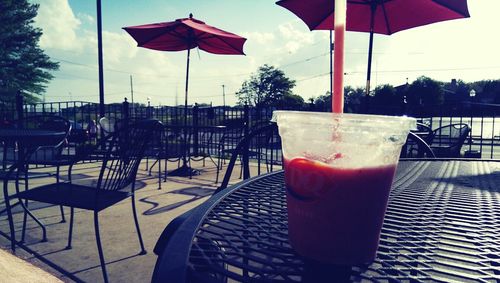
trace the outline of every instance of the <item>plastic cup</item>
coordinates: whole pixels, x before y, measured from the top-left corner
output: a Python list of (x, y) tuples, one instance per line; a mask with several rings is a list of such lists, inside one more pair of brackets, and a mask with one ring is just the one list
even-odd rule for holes
[(302, 256), (322, 262), (343, 265), (367, 263), (375, 258), (389, 193), (401, 150), (410, 129), (416, 128), (416, 119), (407, 117), (286, 111), (275, 111), (272, 118), (278, 125), (282, 142), (287, 193), (288, 219), (289, 236), (292, 247)]

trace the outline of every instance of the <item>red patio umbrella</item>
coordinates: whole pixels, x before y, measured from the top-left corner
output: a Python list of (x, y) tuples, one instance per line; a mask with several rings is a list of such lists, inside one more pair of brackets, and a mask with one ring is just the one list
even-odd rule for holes
[[(184, 126), (188, 125), (187, 124), (188, 87), (189, 75), (190, 49), (198, 47), (200, 49), (213, 54), (234, 55), (244, 55), (243, 48), (246, 39), (235, 34), (216, 28), (196, 19), (190, 13), (189, 18), (184, 18), (169, 22), (157, 23), (136, 26), (124, 27), (123, 29), (129, 33), (136, 41), (140, 47), (162, 51), (178, 51), (187, 50), (186, 80), (185, 85), (185, 109)], [(192, 171), (187, 165), (186, 153), (184, 154), (182, 166), (179, 175), (191, 175)]]
[[(365, 32), (369, 32), (370, 36), (368, 56), (367, 87), (367, 96), (370, 90), (371, 63), (373, 42), (373, 33), (389, 35), (404, 30), (437, 22), (469, 17), (467, 4), (467, 0), (355, 0), (347, 0), (347, 9), (346, 30), (350, 31)], [(310, 30), (333, 30), (334, 0), (280, 0), (277, 4), (291, 11), (305, 22), (308, 26)]]

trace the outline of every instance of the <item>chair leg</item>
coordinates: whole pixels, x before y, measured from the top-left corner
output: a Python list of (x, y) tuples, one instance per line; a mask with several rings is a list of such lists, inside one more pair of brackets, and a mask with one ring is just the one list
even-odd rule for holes
[(132, 207), (133, 215), (136, 228), (140, 245), (141, 249), (140, 253), (138, 254), (143, 255), (147, 253), (147, 252), (145, 249), (142, 237), (140, 230), (137, 214), (136, 209), (135, 200), (135, 196), (134, 193), (131, 197)]
[(9, 198), (8, 191), (8, 180), (4, 180), (3, 185), (5, 204), (6, 210), (7, 212), (9, 225), (11, 242), (11, 249), (14, 253), (15, 251), (15, 233), (13, 219)]
[(165, 158), (164, 165), (164, 182), (168, 181), (167, 180), (167, 176), (168, 172), (167, 173), (168, 158)]
[(72, 236), (73, 232), (74, 216), (74, 208), (72, 207), (70, 207), (70, 221), (69, 228), (68, 243), (66, 249), (71, 249), (72, 247)]
[[(60, 165), (56, 166), (56, 183), (59, 184), (60, 182)], [(61, 205), (60, 204), (61, 219), (60, 223), (65, 223), (66, 221), (63, 206)]]
[(244, 163), (242, 158), (241, 156), (239, 157), (241, 166), (240, 167), (240, 174), (239, 179), (242, 179), (243, 175), (243, 169)]
[(221, 169), (222, 164), (221, 163), (221, 157), (220, 154), (217, 162), (217, 166), (216, 177), (215, 184), (219, 183), (218, 182), (219, 177), (219, 173)]
[[(25, 239), (27, 223), (27, 210), (29, 205), (27, 200), (28, 199), (24, 200), (24, 207), (25, 207), (23, 215), (23, 223), (22, 230), (21, 241), (19, 242), (23, 243)], [(29, 188), (28, 187), (28, 180), (27, 173), (26, 173), (24, 181), (25, 190), (26, 192)], [(20, 183), (16, 182), (16, 192), (19, 192), (19, 184)]]
[(189, 158), (188, 158), (187, 162), (188, 168), (191, 168), (189, 171), (189, 179), (192, 179), (192, 175), (193, 171), (192, 167), (191, 166), (191, 162)]
[(161, 190), (161, 185), (162, 181), (161, 174), (161, 160), (159, 157), (157, 161), (158, 163), (158, 187), (159, 185), (158, 190)]
[(99, 231), (98, 212), (94, 210), (94, 222), (95, 230), (96, 242), (98, 250), (101, 266), (103, 277), (105, 283), (108, 283), (108, 279), (106, 269), (104, 257), (102, 247)]
[[(46, 228), (44, 224), (33, 214), (29, 211), (29, 210), (25, 205), (21, 199), (19, 199), (19, 202), (21, 205), (26, 214), (30, 216), (42, 229), (42, 242), (46, 242), (47, 241), (47, 237)], [(24, 230), (23, 233), (24, 235)]]

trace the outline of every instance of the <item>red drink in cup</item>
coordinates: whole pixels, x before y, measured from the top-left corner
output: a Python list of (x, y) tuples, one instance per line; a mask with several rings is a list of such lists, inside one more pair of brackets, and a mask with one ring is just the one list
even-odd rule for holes
[(350, 265), (371, 262), (375, 257), (390, 189), (395, 172), (401, 148), (410, 129), (416, 125), (413, 118), (365, 115), (278, 111), (273, 115), (278, 124), (283, 146), (283, 153), (285, 160), (285, 177), (287, 194), (289, 238), (294, 249), (301, 255), (321, 262)]

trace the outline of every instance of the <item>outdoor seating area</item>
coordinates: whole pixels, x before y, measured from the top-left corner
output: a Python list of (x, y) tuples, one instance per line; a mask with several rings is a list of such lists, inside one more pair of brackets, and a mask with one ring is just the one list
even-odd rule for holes
[[(50, 155), (52, 162), (46, 162), (49, 149), (59, 152), (67, 151), (67, 138), (71, 129), (69, 121), (57, 115), (35, 115), (12, 122), (8, 128), (0, 128), (0, 140), (2, 144), (3, 183), (4, 197), (2, 214), (8, 216), (0, 231), (5, 238), (0, 241), (1, 245), (19, 254), (27, 252), (36, 256), (27, 256), (27, 260), (42, 261), (42, 268), (65, 280), (96, 281), (98, 276), (93, 268), (90, 277), (75, 275), (67, 268), (81, 263), (78, 258), (67, 266), (55, 264), (70, 251), (83, 248), (75, 254), (81, 254), (97, 245), (99, 264), (104, 282), (117, 277), (109, 274), (108, 249), (112, 258), (117, 245), (127, 247), (126, 252), (132, 252), (129, 236), (117, 242), (109, 239), (109, 225), (109, 221), (99, 217), (101, 211), (114, 211), (112, 218), (119, 221), (122, 228), (135, 226), (139, 244), (135, 256), (146, 255), (146, 245), (153, 246), (161, 233), (161, 227), (165, 227), (172, 216), (165, 218), (158, 216), (159, 225), (154, 236), (149, 229), (148, 236), (142, 236), (138, 219), (163, 213), (177, 215), (229, 185), (250, 176), (281, 169), (277, 164), (269, 163), (266, 146), (277, 139), (276, 124), (260, 128), (268, 129), (249, 136), (241, 135), (237, 139), (232, 128), (227, 132), (220, 133), (220, 128), (204, 130), (200, 135), (212, 138), (204, 145), (211, 146), (216, 150), (210, 155), (204, 155), (214, 161), (207, 164), (204, 159), (198, 159), (200, 151), (192, 149), (191, 143), (185, 144), (180, 139), (181, 146), (172, 149), (172, 130), (153, 119), (117, 122), (106, 131), (95, 145), (89, 143), (82, 149), (61, 159), (55, 159), (58, 155)], [(179, 168), (184, 156), (190, 168), (198, 172), (189, 176), (173, 177), (169, 173)], [(83, 215), (93, 216), (95, 239), (91, 240), (78, 234), (82, 225), (86, 230), (92, 227), (92, 217), (79, 218)], [(51, 253), (55, 262), (48, 261), (36, 249), (47, 250), (45, 245), (59, 247)], [(170, 200), (161, 207), (154, 201), (155, 195), (165, 197)], [(135, 206), (142, 201), (150, 208), (138, 213)], [(128, 197), (132, 202), (131, 212), (122, 205)], [(149, 191), (140, 198), (135, 196), (136, 190)], [(226, 173), (221, 183), (217, 180), (221, 171)], [(226, 144), (220, 143), (227, 140), (228, 134), (232, 137), (231, 142)], [(122, 223), (132, 218), (136, 225)], [(239, 174), (230, 174), (237, 168), (241, 167)], [(58, 212), (57, 220), (53, 216), (54, 207)], [(234, 146), (238, 155), (227, 148)], [(144, 243), (143, 238), (150, 239), (149, 243)], [(83, 237), (86, 242), (77, 244)], [(145, 159), (145, 154), (154, 159)], [(230, 158), (226, 166), (226, 157)], [(176, 136), (181, 135), (177, 129)], [(149, 268), (152, 273), (153, 264)]]
[(500, 81), (498, 73), (500, 41), (492, 37), (500, 4), (499, 0), (364, 1), (336, 0), (215, 1), (122, 1), (18, 0), (0, 2), (1, 49), (0, 56), (0, 177), (0, 283), (65, 282), (241, 283), (446, 282), (500, 282)]
[[(224, 191), (231, 185), (253, 177), (282, 170), (281, 142), (275, 123), (259, 124), (250, 129), (223, 126), (198, 129), (199, 147), (194, 149), (192, 134), (188, 132), (190, 143), (184, 143), (182, 130), (167, 127), (153, 119), (117, 123), (93, 146), (89, 145), (71, 157), (65, 156), (62, 160), (69, 163), (31, 161), (49, 148), (61, 152), (67, 151), (64, 141), (69, 134), (70, 126), (66, 119), (51, 115), (29, 117), (0, 130), (0, 138), (3, 144), (4, 185), (6, 221), (0, 226), (3, 237), (0, 242), (4, 248), (9, 248), (36, 265), (64, 280), (80, 281), (122, 281), (126, 276), (130, 282), (140, 282), (140, 276), (130, 278), (132, 272), (146, 274), (161, 283), (169, 272), (165, 262), (176, 261), (175, 257), (170, 258), (170, 240), (185, 223), (199, 217), (192, 209)], [(400, 156), (403, 160), (444, 158), (435, 154), (432, 145), (437, 139), (442, 149), (447, 141), (452, 149), (458, 137), (463, 145), (468, 128), (456, 124), (434, 130), (422, 125), (409, 134)], [(172, 177), (169, 173), (182, 166), (184, 155), (187, 164), (196, 174)], [(7, 158), (14, 153), (9, 148), (15, 140), (22, 149), (19, 158)], [(37, 141), (13, 135), (12, 130), (37, 137)], [(53, 121), (62, 121), (46, 128), (48, 117)], [(126, 203), (125, 198), (132, 198), (132, 207)], [(29, 179), (30, 173), (39, 177)], [(14, 199), (20, 204), (13, 207)], [(445, 157), (454, 158), (461, 156), (451, 155)], [(101, 158), (94, 158), (97, 151)], [(454, 136), (456, 131), (463, 136)], [(136, 232), (136, 237), (129, 237)]]
[[(171, 239), (191, 221), (202, 221), (195, 207), (234, 190), (231, 184), (237, 184), (251, 177), (264, 176), (283, 170), (282, 142), (276, 124), (269, 122), (270, 116), (248, 108), (235, 111), (236, 117), (229, 116), (226, 108), (223, 116), (201, 114), (212, 109), (194, 109), (190, 116), (192, 124), (186, 127), (169, 124), (169, 119), (160, 115), (160, 109), (150, 109), (149, 116), (132, 116), (125, 101), (120, 112), (100, 119), (97, 124), (98, 132), (94, 139), (70, 141), (72, 117), (64, 118), (56, 113), (35, 114), (23, 113), (26, 117), (0, 128), (5, 202), (0, 233), (5, 237), (0, 240), (1, 245), (63, 280), (76, 281), (98, 281), (121, 282), (126, 276), (130, 282), (141, 282), (145, 275), (161, 283), (169, 272), (164, 265), (172, 259), (164, 254), (177, 253), (171, 250)], [(415, 129), (410, 132), (400, 154), (400, 160), (464, 160), (465, 152), (470, 149), (471, 131), (468, 123), (451, 123), (446, 126), (444, 117), (434, 128), (432, 121), (422, 118)], [(156, 125), (142, 142), (134, 138), (136, 128), (144, 131), (152, 124)], [(205, 276), (239, 278), (233, 274), (210, 275)], [(177, 174), (182, 167), (190, 169), (183, 174)]]

